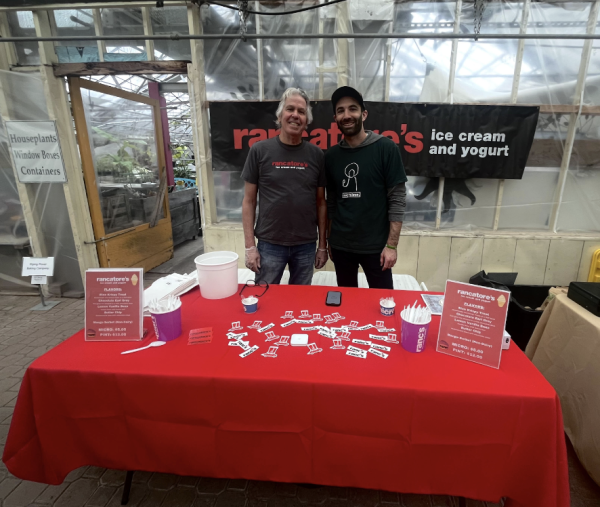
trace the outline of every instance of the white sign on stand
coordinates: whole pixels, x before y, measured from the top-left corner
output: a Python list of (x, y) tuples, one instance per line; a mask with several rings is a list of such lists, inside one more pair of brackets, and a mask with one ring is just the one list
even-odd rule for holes
[(22, 276), (34, 276), (38, 275), (49, 276), (53, 276), (54, 264), (54, 257), (42, 258), (28, 257), (24, 257), (23, 259)]
[(7, 134), (15, 169), (18, 179), (21, 183), (63, 183), (67, 181), (56, 125), (54, 121), (5, 121)]
[(43, 285), (47, 284), (47, 276), (45, 275), (33, 275), (31, 279), (31, 284), (34, 285)]

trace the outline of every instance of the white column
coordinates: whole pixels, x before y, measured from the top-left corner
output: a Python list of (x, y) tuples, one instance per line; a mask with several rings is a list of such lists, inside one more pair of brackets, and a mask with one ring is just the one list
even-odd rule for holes
[[(525, 39), (519, 39), (515, 64), (510, 103), (515, 104), (517, 100), (522, 64), (525, 45)], [(493, 231), (498, 229), (505, 180), (500, 178), (498, 189), (493, 227)], [(525, 0), (523, 8), (520, 30), (519, 34), (524, 35), (527, 31), (527, 25), (530, 8), (530, 0)]]

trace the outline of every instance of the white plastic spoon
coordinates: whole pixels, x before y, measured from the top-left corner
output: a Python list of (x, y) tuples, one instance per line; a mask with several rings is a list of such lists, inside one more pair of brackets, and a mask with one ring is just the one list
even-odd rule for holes
[(166, 342), (162, 341), (155, 341), (153, 342), (152, 342), (148, 345), (144, 347), (130, 350), (122, 352), (121, 354), (127, 354), (147, 349), (152, 347), (156, 347), (161, 346), (166, 344)]

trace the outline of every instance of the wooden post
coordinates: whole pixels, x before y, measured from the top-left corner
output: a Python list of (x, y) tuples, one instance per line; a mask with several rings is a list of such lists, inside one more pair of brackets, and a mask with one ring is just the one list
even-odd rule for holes
[[(103, 30), (101, 18), (101, 12), (99, 8), (93, 9), (93, 14), (95, 33), (98, 37), (99, 36), (103, 35)], [(97, 40), (97, 46), (99, 54), (99, 61), (104, 63), (104, 53), (106, 53), (106, 46), (105, 41), (101, 40)]]
[[(349, 42), (348, 39), (336, 39), (337, 49), (337, 87), (349, 85), (350, 44), (354, 44), (354, 42)], [(336, 20), (335, 29), (336, 33), (348, 33), (352, 32), (352, 26), (349, 13), (349, 7), (347, 2), (335, 4), (336, 12)], [(357, 77), (353, 75), (352, 77), (353, 81)]]
[(174, 179), (174, 174), (172, 154), (170, 146), (170, 136), (168, 120), (168, 116), (166, 108), (166, 99), (160, 95), (159, 84), (156, 82), (148, 82), (148, 90), (150, 98), (158, 100), (160, 104), (160, 118), (162, 126), (163, 138), (162, 140), (165, 152), (165, 161), (166, 167), (167, 185), (171, 186), (175, 184)]
[[(52, 42), (40, 42), (40, 71), (43, 81), (49, 118), (56, 121), (57, 130), (61, 146), (67, 178), (67, 183), (63, 184), (64, 193), (83, 284), (85, 282), (85, 270), (99, 266), (90, 213), (86, 195), (82, 172), (68, 99), (63, 78), (55, 78), (51, 65), (58, 61)], [(47, 11), (33, 11), (37, 37), (51, 36), (50, 24)]]
[[(190, 103), (192, 107), (192, 124), (194, 132), (194, 147), (197, 172), (197, 180), (199, 185), (202, 209), (203, 223), (210, 224), (217, 222), (216, 203), (214, 193), (214, 184), (212, 168), (212, 159), (209, 136), (208, 105), (206, 90), (204, 64), (204, 44), (202, 40), (190, 40), (191, 46), (192, 64), (188, 65), (188, 85), (190, 89)], [(188, 5), (188, 21), (190, 34), (202, 34), (203, 32), (199, 9), (197, 5)], [(200, 168), (200, 174), (198, 174), (198, 168)]]
[[(17, 56), (14, 43), (0, 43), (0, 70), (10, 70), (10, 67), (18, 63)], [(0, 37), (10, 37), (11, 35), (6, 12), (0, 12)]]
[[(144, 32), (145, 35), (153, 35), (153, 30), (150, 14), (150, 7), (142, 7), (142, 11)], [(154, 45), (154, 40), (146, 40), (145, 45), (147, 56), (147, 60), (151, 61), (155, 60)]]

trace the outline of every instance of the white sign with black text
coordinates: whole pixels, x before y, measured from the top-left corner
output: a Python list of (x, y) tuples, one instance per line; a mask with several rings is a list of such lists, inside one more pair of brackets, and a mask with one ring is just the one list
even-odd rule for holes
[(54, 257), (42, 258), (28, 257), (24, 257), (21, 276), (34, 276), (38, 275), (49, 276), (53, 276), (54, 266)]
[(7, 135), (18, 180), (22, 183), (63, 183), (67, 181), (60, 144), (54, 121), (6, 121)]

